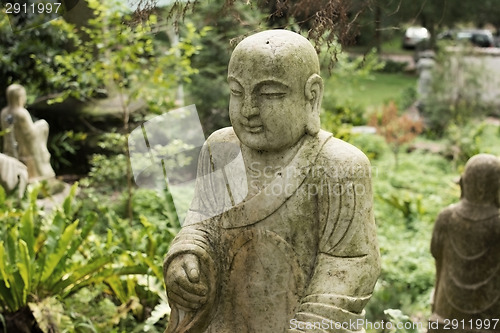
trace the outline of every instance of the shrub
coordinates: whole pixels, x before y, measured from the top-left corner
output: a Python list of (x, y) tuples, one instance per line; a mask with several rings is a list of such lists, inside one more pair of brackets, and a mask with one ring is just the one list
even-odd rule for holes
[(421, 132), (423, 128), (423, 125), (421, 119), (415, 119), (408, 114), (398, 115), (398, 110), (396, 105), (394, 102), (390, 102), (387, 106), (384, 106), (381, 112), (372, 114), (369, 124), (377, 128), (377, 132), (382, 135), (394, 154), (395, 162), (395, 168), (398, 169), (398, 155), (401, 146), (414, 140)]
[(378, 70), (379, 72), (388, 73), (397, 73), (404, 72), (405, 70), (408, 66), (408, 62), (404, 61), (397, 61), (389, 59), (383, 61), (383, 67)]
[(388, 149), (387, 145), (382, 137), (378, 135), (370, 134), (359, 134), (353, 135), (350, 139), (350, 143), (351, 143), (365, 153), (370, 160), (375, 160), (380, 158)]
[(57, 306), (47, 306), (47, 302), (58, 302), (86, 286), (102, 282), (109, 278), (114, 278), (123, 274), (146, 273), (148, 268), (144, 265), (121, 261), (121, 265), (115, 265), (117, 259), (121, 256), (119, 248), (111, 246), (113, 235), (108, 235), (107, 241), (102, 242), (91, 232), (98, 219), (97, 213), (88, 213), (82, 221), (74, 217), (80, 205), (74, 201), (77, 185), (75, 184), (61, 206), (56, 208), (52, 214), (46, 214), (36, 206), (37, 188), (30, 193), (30, 200), (26, 208), (11, 210), (2, 204), (0, 213), (18, 217), (18, 219), (9, 219), (10, 223), (2, 226), (3, 230), (0, 242), (0, 310), (7, 321), (6, 328), (13, 331), (26, 332), (36, 328), (41, 318), (34, 320), (33, 316), (43, 312), (43, 316), (51, 316), (39, 308), (59, 310)]
[(458, 51), (448, 52), (444, 48), (438, 54), (436, 60), (436, 64), (432, 72), (432, 87), (429, 94), (422, 102), (421, 107), (426, 123), (427, 133), (432, 137), (442, 137), (446, 132), (449, 125), (454, 124), (460, 127), (465, 125), (471, 119), (483, 116), (491, 111), (491, 107), (485, 99), (485, 92), (488, 86), (484, 83), (490, 82), (489, 76), (491, 72), (484, 67), (481, 62), (477, 62), (470, 57), (465, 56), (471, 51), (465, 48)]

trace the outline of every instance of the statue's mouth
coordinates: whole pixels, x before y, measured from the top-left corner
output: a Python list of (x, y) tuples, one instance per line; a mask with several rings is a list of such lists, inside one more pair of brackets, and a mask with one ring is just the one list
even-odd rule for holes
[(256, 126), (247, 126), (243, 125), (243, 127), (245, 130), (246, 131), (254, 134), (262, 132), (264, 128), (263, 127), (262, 125)]

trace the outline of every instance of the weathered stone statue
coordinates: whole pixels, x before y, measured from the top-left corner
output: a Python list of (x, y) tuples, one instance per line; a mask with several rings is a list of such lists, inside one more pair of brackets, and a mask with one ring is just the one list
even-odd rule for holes
[(319, 113), (323, 90), (317, 54), (308, 40), (292, 32), (281, 30), (270, 30), (245, 38), (235, 49), (229, 62), (228, 79), (231, 93), (229, 109), (232, 126), (215, 132), (207, 140), (200, 155), (195, 196), (182, 229), (171, 245), (164, 264), (164, 275), (172, 311), (166, 332), (261, 333), (304, 332), (363, 332), (364, 308), (370, 298), (379, 273), (379, 256), (372, 207), (373, 203), (369, 160), (358, 149), (320, 129)]
[(432, 91), (432, 72), (435, 66), (436, 61), (432, 58), (432, 54), (430, 54), (429, 57), (423, 57), (419, 59), (416, 65), (418, 76), (417, 91), (418, 97), (420, 101), (425, 103)]
[(471, 158), (467, 163), (461, 179), (462, 196), (459, 202), (444, 209), (439, 215), (435, 224), (431, 245), (431, 251), (436, 261), (436, 281), (429, 332), (500, 332), (500, 273), (500, 160), (492, 155), (480, 154)]
[(7, 107), (3, 108), (0, 115), (2, 130), (9, 130), (3, 139), (3, 152), (8, 155), (18, 159), (27, 166), (30, 181), (34, 181), (53, 178), (55, 174), (50, 164), (50, 154), (47, 148), (47, 142), (49, 130), (49, 126), (45, 120), (38, 120), (34, 124), (29, 113), (24, 107), (26, 100), (26, 90), (20, 85), (14, 84), (7, 87), (7, 99), (8, 103)]

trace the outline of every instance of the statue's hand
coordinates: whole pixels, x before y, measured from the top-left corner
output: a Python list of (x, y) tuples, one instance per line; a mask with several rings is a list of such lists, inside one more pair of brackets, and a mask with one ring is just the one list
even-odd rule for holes
[(196, 310), (207, 302), (208, 294), (208, 282), (200, 270), (200, 266), (198, 258), (192, 254), (183, 254), (173, 259), (167, 269), (165, 275), (165, 279), (167, 290), (168, 299), (173, 302), (185, 310), (190, 311)]

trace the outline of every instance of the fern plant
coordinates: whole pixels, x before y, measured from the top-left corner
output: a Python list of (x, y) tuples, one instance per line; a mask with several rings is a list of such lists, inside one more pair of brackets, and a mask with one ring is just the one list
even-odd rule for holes
[[(30, 192), (28, 207), (10, 216), (19, 216), (18, 221), (7, 226), (1, 236), (0, 245), (0, 311), (5, 315), (7, 331), (25, 332), (34, 331), (37, 325), (29, 305), (38, 303), (50, 297), (65, 298), (82, 288), (91, 284), (103, 282), (109, 278), (126, 274), (146, 274), (147, 266), (131, 264), (121, 265), (114, 262), (119, 257), (118, 248), (113, 245), (111, 232), (103, 243), (91, 232), (98, 219), (97, 214), (93, 213), (87, 215), (84, 222), (73, 218), (78, 207), (74, 202), (77, 187), (75, 183), (61, 206), (55, 209), (53, 213), (47, 216), (36, 206), (37, 190)], [(9, 208), (0, 203), (0, 210)]]

